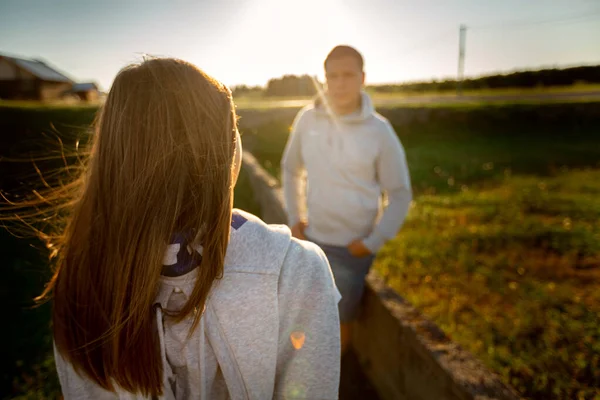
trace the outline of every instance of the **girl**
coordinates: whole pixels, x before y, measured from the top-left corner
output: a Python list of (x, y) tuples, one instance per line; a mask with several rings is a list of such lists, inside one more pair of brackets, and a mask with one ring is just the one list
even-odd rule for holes
[(58, 241), (46, 237), (57, 258), (55, 273), (41, 297), (53, 295), (53, 325), (56, 364), (64, 396), (68, 399), (251, 399), (284, 398), (337, 399), (340, 357), (338, 304), (339, 298), (325, 254), (315, 245), (292, 238), (287, 227), (267, 225), (253, 215), (232, 208), (234, 185), (240, 169), (241, 147), (231, 93), (227, 88), (189, 63), (177, 59), (150, 59), (119, 72), (97, 119), (91, 154), (82, 177), (70, 187), (74, 197), (67, 203), (68, 219)]

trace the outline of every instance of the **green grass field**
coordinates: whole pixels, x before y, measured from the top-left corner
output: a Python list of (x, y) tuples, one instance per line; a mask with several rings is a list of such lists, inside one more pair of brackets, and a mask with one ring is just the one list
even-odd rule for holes
[[(462, 95), (464, 99), (458, 99), (455, 91), (436, 91), (414, 92), (409, 91), (389, 93), (380, 93), (372, 89), (367, 89), (376, 106), (401, 106), (429, 107), (444, 106), (450, 104), (474, 106), (475, 105), (485, 106), (489, 104), (541, 103), (563, 102), (566, 100), (560, 96), (578, 93), (583, 96), (570, 98), (569, 101), (590, 101), (584, 97), (588, 94), (600, 92), (600, 84), (581, 84), (580, 85), (526, 88), (515, 88), (475, 90), (465, 90)], [(239, 109), (247, 109), (251, 108), (264, 109), (283, 107), (303, 107), (311, 102), (311, 97), (271, 97), (254, 94), (234, 98)], [(515, 97), (524, 96), (525, 98), (520, 100)], [(595, 96), (596, 101), (600, 96)]]
[[(583, 93), (600, 91), (600, 84), (592, 84), (587, 83), (583, 84), (579, 84), (563, 86), (550, 86), (546, 87), (542, 86), (530, 88), (509, 88), (487, 89), (468, 89), (463, 91), (463, 96), (482, 96), (505, 95), (520, 95), (543, 94), (554, 94), (580, 92)], [(425, 91), (421, 92), (409, 91), (401, 91), (389, 94), (383, 93), (379, 93), (375, 90), (369, 88), (368, 91), (378, 98), (405, 96), (419, 97), (422, 96), (448, 96), (452, 97), (456, 95), (455, 90), (445, 91)]]
[(483, 189), (473, 187), (459, 193), (418, 196), (414, 203), (407, 221), (400, 234), (385, 246), (378, 256), (375, 267), (391, 286), (432, 319), (454, 340), (471, 351), (525, 396), (540, 399), (600, 398), (600, 201), (600, 169), (565, 171), (551, 177), (520, 175), (508, 177)]
[[(435, 107), (453, 105), (458, 107), (465, 106), (486, 106), (490, 104), (547, 103), (571, 101), (575, 102), (586, 101), (597, 101), (600, 95), (591, 100), (585, 97), (586, 94), (600, 92), (600, 84), (577, 84), (575, 85), (526, 88), (514, 88), (465, 90), (462, 95), (464, 99), (458, 99), (455, 91), (425, 91), (421, 92), (409, 91), (400, 91), (392, 93), (384, 93), (378, 92), (372, 88), (367, 89), (376, 106), (389, 106)], [(247, 95), (235, 96), (235, 102), (238, 109), (263, 109), (295, 107), (302, 107), (310, 103), (313, 98), (304, 96), (271, 97), (256, 93)], [(0, 100), (0, 106), (30, 108), (34, 109), (45, 108), (62, 108), (66, 107), (79, 108), (97, 108), (100, 102), (79, 105), (67, 104), (65, 102), (45, 103), (23, 101), (17, 102)], [(578, 93), (584, 95), (580, 98), (574, 97), (566, 100), (559, 95)], [(517, 96), (542, 96), (539, 98), (526, 98), (519, 100)], [(499, 97), (494, 100), (489, 97)]]

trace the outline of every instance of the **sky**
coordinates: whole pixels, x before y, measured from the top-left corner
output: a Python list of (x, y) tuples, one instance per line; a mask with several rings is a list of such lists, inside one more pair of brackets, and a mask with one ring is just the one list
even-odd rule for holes
[(41, 58), (79, 81), (97, 81), (103, 89), (108, 89), (117, 72), (126, 64), (141, 60), (144, 54), (182, 58), (195, 64), (227, 85), (265, 85), (269, 79), (288, 74), (311, 74), (323, 79), (323, 61), (329, 50), (339, 44), (350, 44), (364, 55), (368, 84), (429, 80), (456, 77), (458, 60), (458, 33), (460, 24), (467, 25), (465, 75), (470, 76), (543, 67), (600, 64), (600, 0), (306, 0), (198, 0), (194, 1), (156, 0), (139, 1), (41, 0), (0, 0), (0, 53), (28, 58)]

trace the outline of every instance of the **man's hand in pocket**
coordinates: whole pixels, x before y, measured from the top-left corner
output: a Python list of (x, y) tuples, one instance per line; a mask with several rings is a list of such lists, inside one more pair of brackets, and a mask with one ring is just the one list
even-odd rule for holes
[(351, 255), (355, 257), (360, 258), (368, 256), (372, 254), (369, 249), (365, 246), (362, 240), (354, 240), (354, 241), (350, 243), (347, 247)]
[(293, 237), (303, 240), (306, 240), (305, 233), (304, 235), (305, 230), (308, 225), (305, 221), (301, 221), (292, 226), (291, 231)]

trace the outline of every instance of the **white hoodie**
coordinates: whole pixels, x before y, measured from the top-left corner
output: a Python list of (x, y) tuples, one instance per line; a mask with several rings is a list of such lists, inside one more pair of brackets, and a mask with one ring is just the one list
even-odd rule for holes
[[(234, 210), (230, 242), (226, 254), (223, 278), (214, 283), (199, 325), (188, 341), (187, 337), (192, 317), (176, 324), (162, 314), (161, 309), (176, 310), (183, 305), (193, 289), (197, 268), (178, 277), (162, 277), (156, 301), (162, 307), (157, 309), (157, 320), (164, 374), (164, 399), (198, 399), (202, 400), (241, 399), (337, 399), (340, 369), (340, 346), (338, 304), (340, 297), (325, 255), (317, 245), (292, 238), (286, 226), (267, 225), (255, 216), (239, 210)], [(55, 350), (56, 365), (65, 399), (141, 399), (145, 397), (121, 391), (117, 393), (107, 392), (88, 379), (77, 374), (69, 363)], [(166, 261), (180, 255), (170, 247), (165, 256)]]
[[(371, 99), (363, 92), (361, 109), (357, 112), (346, 116), (335, 116), (318, 102), (303, 109), (296, 118), (281, 163), (284, 195), (290, 226), (303, 219), (308, 221), (307, 236), (320, 243), (339, 246), (346, 246), (355, 239), (361, 239), (373, 254), (387, 241), (396, 235), (406, 217), (412, 197), (411, 184), (404, 150), (389, 121), (374, 111)], [(388, 207), (383, 206), (382, 193), (387, 193)], [(304, 171), (308, 174), (306, 192), (303, 183)]]

